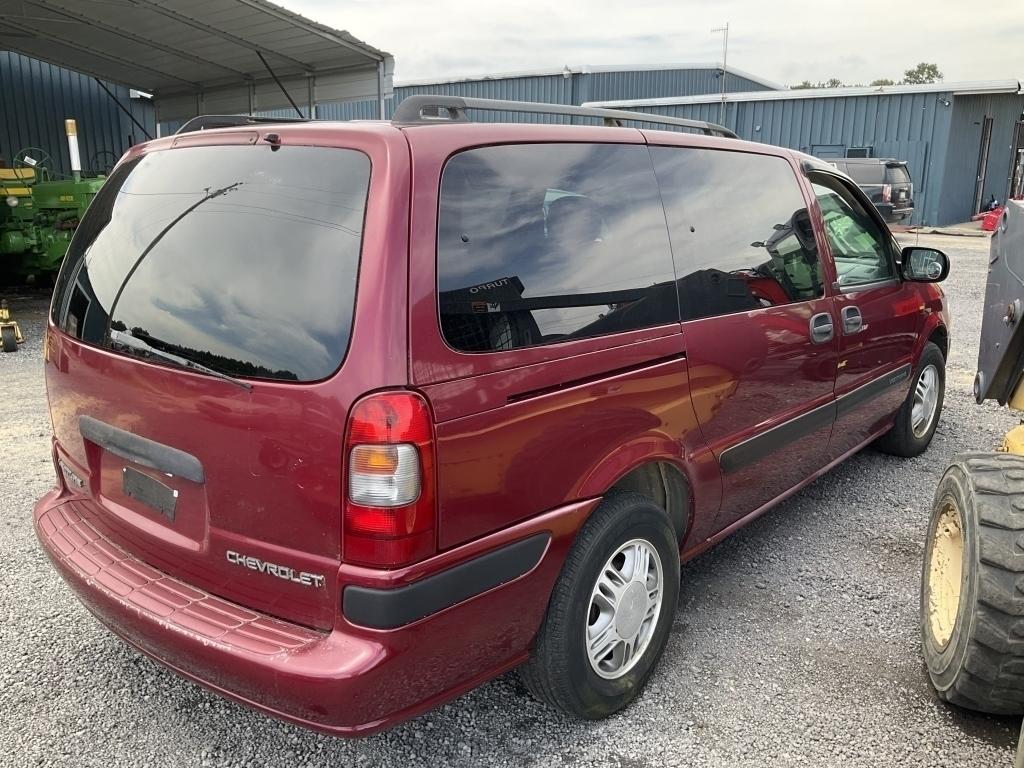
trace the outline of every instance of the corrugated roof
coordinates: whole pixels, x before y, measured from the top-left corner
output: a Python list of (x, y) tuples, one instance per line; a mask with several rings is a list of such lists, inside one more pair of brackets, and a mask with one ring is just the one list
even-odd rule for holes
[[(375, 96), (377, 68), (394, 69), (391, 56), (345, 32), (327, 27), (265, 0), (112, 0), (84, 3), (79, 0), (0, 0), (0, 47), (154, 94), (160, 109), (160, 101), (198, 94), (216, 94), (218, 107), (237, 105), (240, 99), (224, 97), (241, 93), (241, 106), (230, 110), (248, 112), (251, 89), (272, 81), (258, 55), (262, 55), (300, 103), (305, 103), (307, 75), (315, 76), (318, 86), (357, 84), (345, 98), (371, 98)], [(282, 94), (275, 99), (272, 88), (262, 89), (261, 109), (288, 105)], [(367, 78), (352, 78), (355, 72), (372, 72), (373, 88), (368, 94)]]
[[(1023, 93), (1021, 82), (1016, 79), (995, 80), (909, 85), (795, 89), (726, 93), (725, 100), (729, 102), (831, 98), (893, 94), (938, 93), (949, 93), (953, 95), (996, 93)], [(691, 104), (719, 103), (723, 100), (721, 94), (705, 94), (694, 96), (594, 102), (587, 102), (584, 106), (616, 108), (621, 107), (667, 106)]]
[[(612, 72), (692, 70), (722, 70), (722, 64), (711, 62), (698, 62), (694, 63), (677, 63), (642, 65), (582, 65), (576, 66), (564, 65), (564, 67), (504, 72), (471, 76), (445, 78), (402, 80), (396, 81), (395, 85), (400, 87), (451, 84), (456, 83), (519, 78)], [(729, 65), (725, 67), (727, 73), (758, 83), (772, 89), (786, 89), (784, 85), (777, 83)]]

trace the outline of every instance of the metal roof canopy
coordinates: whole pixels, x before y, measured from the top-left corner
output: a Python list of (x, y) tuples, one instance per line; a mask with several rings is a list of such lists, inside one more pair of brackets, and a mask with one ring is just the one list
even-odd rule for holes
[(0, 47), (153, 94), (158, 122), (182, 120), (204, 113), (242, 113), (291, 107), (289, 100), (275, 81), (275, 75), (294, 102), (312, 108), (319, 102), (376, 99), (380, 104), (392, 91), (393, 57), (343, 32), (320, 24), (264, 0), (0, 0)]

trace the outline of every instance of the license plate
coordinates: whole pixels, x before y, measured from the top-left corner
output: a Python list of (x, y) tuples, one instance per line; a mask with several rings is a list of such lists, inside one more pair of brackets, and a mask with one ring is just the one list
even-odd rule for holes
[(143, 473), (129, 467), (123, 469), (123, 490), (126, 495), (159, 512), (170, 521), (174, 521), (178, 491)]

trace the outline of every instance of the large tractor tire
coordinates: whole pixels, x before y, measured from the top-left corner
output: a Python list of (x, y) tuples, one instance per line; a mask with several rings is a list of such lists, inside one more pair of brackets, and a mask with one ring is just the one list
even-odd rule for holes
[(1001, 453), (959, 455), (945, 472), (936, 491), (925, 550), (921, 595), (921, 620), (924, 656), (933, 686), (942, 700), (973, 710), (1006, 715), (1024, 714), (1024, 457)]

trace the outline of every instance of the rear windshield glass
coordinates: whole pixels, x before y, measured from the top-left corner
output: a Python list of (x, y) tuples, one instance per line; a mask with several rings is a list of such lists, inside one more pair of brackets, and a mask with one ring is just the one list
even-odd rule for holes
[(274, 151), (267, 145), (189, 147), (149, 153), (118, 168), (94, 200), (80, 224), (59, 277), (53, 305), (53, 321), (67, 333), (88, 343), (132, 355), (151, 347), (161, 355), (143, 355), (155, 362), (167, 361), (169, 354), (234, 376), (311, 382), (328, 376), (339, 367), (348, 347), (370, 170), (369, 158), (354, 150), (287, 146)]
[(907, 166), (901, 165), (896, 166), (891, 166), (887, 168), (887, 182), (891, 184), (897, 184), (910, 183), (911, 179)]
[(884, 166), (880, 163), (847, 163), (844, 169), (851, 178), (860, 185), (882, 184), (884, 176), (883, 170)]

